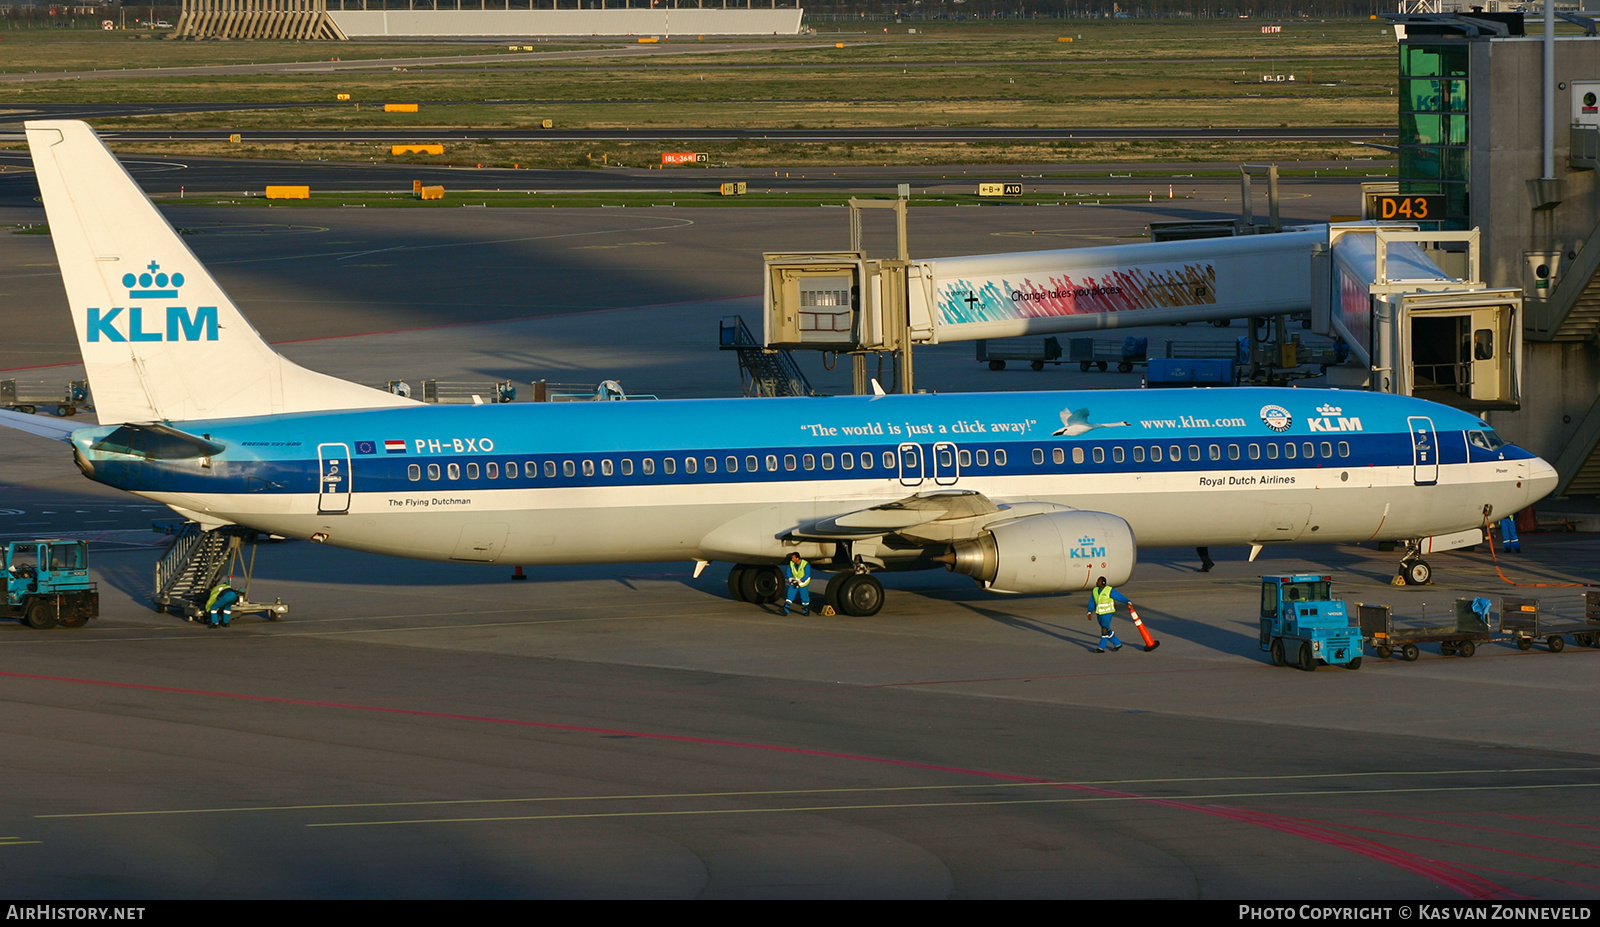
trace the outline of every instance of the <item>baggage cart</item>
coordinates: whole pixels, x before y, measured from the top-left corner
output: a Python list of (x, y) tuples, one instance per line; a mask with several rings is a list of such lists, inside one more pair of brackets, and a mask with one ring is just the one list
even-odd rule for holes
[(1115, 363), (1119, 373), (1130, 373), (1135, 367), (1146, 363), (1148, 355), (1148, 339), (1130, 336), (1122, 339), (1069, 338), (1068, 361), (1078, 363), (1080, 371), (1087, 372), (1092, 366), (1104, 373), (1110, 364)]
[(1040, 338), (983, 339), (976, 341), (976, 359), (981, 363), (987, 363), (991, 370), (1004, 370), (1008, 362), (1012, 361), (1028, 363), (1035, 371), (1043, 370), (1046, 364), (1064, 364), (1060, 342), (1054, 337)]
[(81, 409), (92, 409), (89, 400), (87, 380), (74, 380), (62, 387), (53, 386), (47, 383), (0, 379), (0, 408), (33, 415), (42, 407), (61, 417), (71, 417)]
[(1584, 593), (1584, 615), (1576, 618), (1564, 618), (1550, 613), (1541, 606), (1541, 600), (1534, 598), (1502, 596), (1501, 633), (1511, 638), (1519, 650), (1530, 650), (1537, 639), (1543, 639), (1551, 652), (1561, 652), (1565, 647), (1565, 638), (1570, 636), (1576, 644), (1591, 647), (1600, 646), (1600, 592), (1588, 591)]
[(1397, 653), (1407, 662), (1416, 661), (1420, 655), (1419, 644), (1438, 643), (1442, 654), (1469, 658), (1475, 654), (1477, 645), (1493, 640), (1491, 629), (1492, 612), (1486, 607), (1473, 608), (1474, 598), (1460, 598), (1455, 601), (1452, 614), (1435, 617), (1396, 617), (1389, 606), (1358, 605), (1361, 626), (1364, 634), (1369, 638), (1377, 656), (1386, 659)]

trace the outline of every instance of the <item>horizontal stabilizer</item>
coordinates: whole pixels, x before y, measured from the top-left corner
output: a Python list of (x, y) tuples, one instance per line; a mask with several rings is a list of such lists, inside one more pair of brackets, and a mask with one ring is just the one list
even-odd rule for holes
[(85, 427), (84, 423), (68, 424), (57, 418), (0, 409), (0, 426), (59, 441), (70, 443), (70, 434), (78, 428)]

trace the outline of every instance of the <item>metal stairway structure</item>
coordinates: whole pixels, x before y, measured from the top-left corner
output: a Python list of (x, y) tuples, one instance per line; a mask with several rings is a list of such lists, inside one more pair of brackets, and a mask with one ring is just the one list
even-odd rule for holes
[[(1531, 337), (1558, 342), (1594, 342), (1600, 339), (1600, 243), (1594, 240), (1600, 229), (1597, 225), (1573, 259), (1563, 268), (1548, 299), (1542, 303), (1530, 301), (1529, 324)], [(1600, 400), (1596, 400), (1579, 422), (1560, 454), (1552, 461), (1560, 478), (1555, 496), (1600, 495)]]
[(719, 338), (720, 349), (737, 351), (744, 396), (812, 396), (816, 393), (788, 350), (768, 348), (755, 339), (740, 315), (722, 317)]
[(248, 598), (257, 534), (254, 530), (237, 526), (228, 526), (204, 531), (197, 522), (185, 522), (154, 568), (154, 588), (150, 599), (158, 611), (177, 610), (191, 621), (200, 617), (210, 591), (223, 576), (232, 573), (240, 566), (243, 548), (249, 546), (251, 556), (243, 565), (243, 582), (240, 599), (232, 609), (238, 613), (260, 612), (271, 621), (287, 613), (289, 607), (278, 600), (271, 604), (249, 603)]

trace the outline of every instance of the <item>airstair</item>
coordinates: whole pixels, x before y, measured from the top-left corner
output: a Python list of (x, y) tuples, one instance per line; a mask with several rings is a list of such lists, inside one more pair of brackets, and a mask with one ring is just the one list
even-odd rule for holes
[[(153, 607), (162, 612), (176, 610), (191, 621), (201, 617), (210, 591), (222, 577), (243, 572), (242, 585), (236, 585), (242, 596), (233, 607), (234, 613), (261, 613), (270, 621), (288, 613), (288, 606), (278, 600), (271, 604), (249, 602), (249, 588), (253, 571), (257, 531), (237, 526), (226, 526), (205, 531), (198, 522), (184, 522), (165, 552), (155, 565), (152, 599)], [(245, 548), (249, 549), (248, 560), (243, 555)]]
[(814, 396), (814, 390), (788, 350), (768, 348), (761, 344), (746, 325), (740, 315), (724, 316), (721, 321), (719, 343), (721, 350), (735, 350), (738, 355), (744, 396)]

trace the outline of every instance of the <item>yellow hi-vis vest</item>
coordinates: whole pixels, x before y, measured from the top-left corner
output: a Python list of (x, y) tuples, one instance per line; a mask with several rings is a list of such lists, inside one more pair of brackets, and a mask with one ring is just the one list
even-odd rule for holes
[(797, 564), (791, 561), (788, 566), (792, 577), (801, 588), (808, 587), (811, 580), (806, 574), (808, 564), (803, 560)]
[(1116, 608), (1115, 603), (1112, 597), (1113, 588), (1108, 585), (1102, 589), (1098, 587), (1092, 590), (1092, 597), (1096, 603), (1095, 614), (1100, 615), (1115, 613)]

